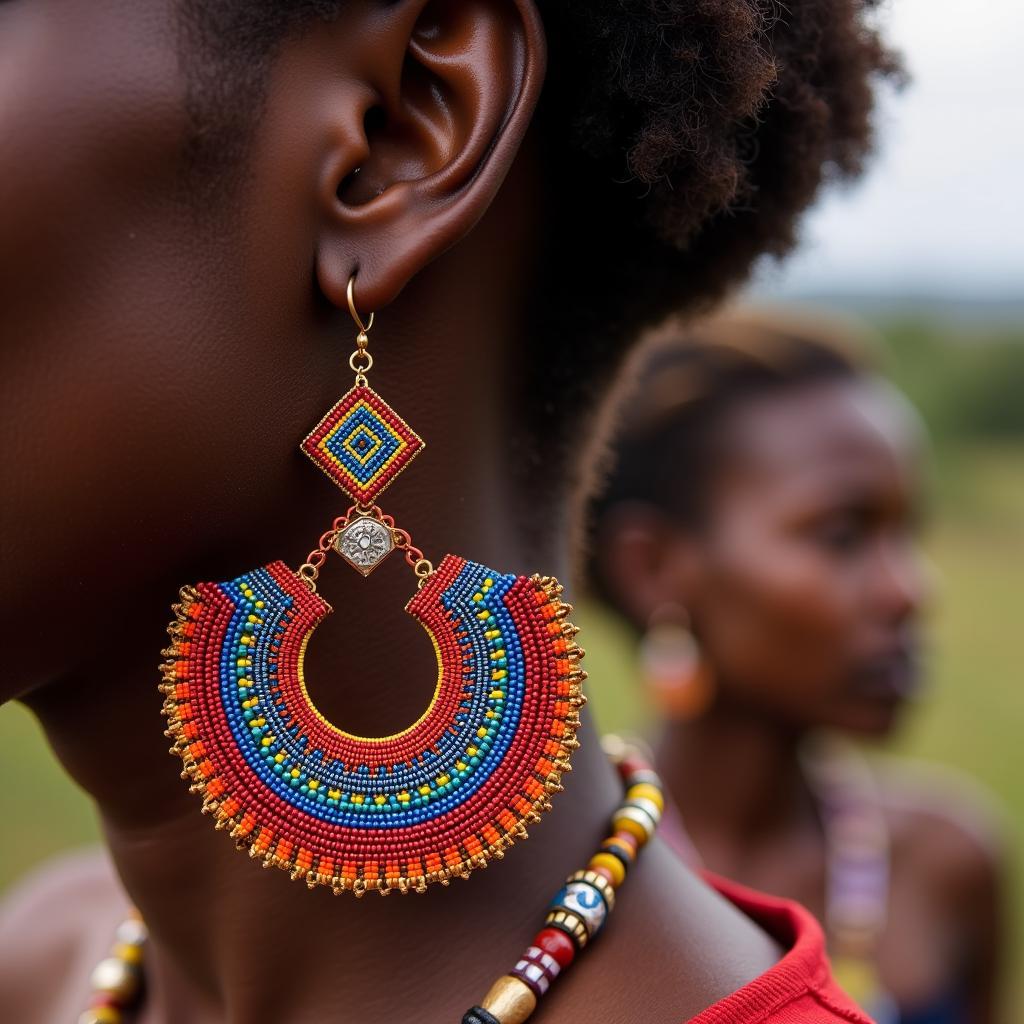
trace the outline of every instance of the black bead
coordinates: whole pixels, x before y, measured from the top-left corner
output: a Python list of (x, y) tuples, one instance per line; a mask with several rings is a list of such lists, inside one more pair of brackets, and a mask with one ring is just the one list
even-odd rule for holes
[(486, 1010), (478, 1006), (474, 1006), (463, 1015), (462, 1024), (502, 1024), (499, 1020)]

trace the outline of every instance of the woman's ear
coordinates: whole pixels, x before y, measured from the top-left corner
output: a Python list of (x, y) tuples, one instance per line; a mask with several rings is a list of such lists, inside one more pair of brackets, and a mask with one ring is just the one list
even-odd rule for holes
[(655, 611), (667, 605), (681, 605), (689, 610), (693, 595), (697, 562), (696, 544), (672, 525), (668, 517), (654, 506), (643, 502), (624, 502), (607, 512), (595, 538), (599, 570), (618, 607), (637, 628), (644, 629)]
[[(347, 89), (333, 93), (350, 97), (347, 103), (323, 104), (320, 128), (325, 139), (318, 197), (320, 227), (315, 268), (320, 289), (335, 305), (344, 308), (346, 284), (353, 273), (358, 273), (357, 304), (364, 314), (388, 305), (419, 270), (465, 236), (488, 209), (510, 168), (531, 121), (542, 89), (546, 53), (543, 27), (532, 0), (400, 0), (355, 17), (365, 45), (353, 47), (350, 35), (343, 41)], [(358, 76), (359, 88), (352, 90), (352, 76)]]

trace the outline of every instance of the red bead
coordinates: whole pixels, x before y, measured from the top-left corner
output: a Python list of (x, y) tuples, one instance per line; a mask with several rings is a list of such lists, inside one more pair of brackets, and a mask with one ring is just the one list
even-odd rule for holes
[(545, 928), (535, 936), (533, 944), (547, 953), (555, 959), (563, 971), (573, 961), (575, 954), (575, 947), (571, 938), (563, 931), (553, 928)]
[(636, 753), (625, 756), (618, 765), (620, 775), (625, 779), (631, 775), (638, 771), (649, 770), (651, 766)]

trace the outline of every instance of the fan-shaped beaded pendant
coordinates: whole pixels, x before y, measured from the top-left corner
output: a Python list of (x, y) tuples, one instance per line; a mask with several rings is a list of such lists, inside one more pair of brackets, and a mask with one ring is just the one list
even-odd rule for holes
[[(450, 554), (435, 568), (373, 500), (423, 448), (423, 441), (368, 385), (367, 329), (356, 314), (350, 281), (350, 308), (360, 329), (351, 362), (356, 383), (301, 444), (304, 452), (357, 502), (321, 538), (318, 547), (296, 572), (279, 560), (224, 583), (203, 583), (181, 589), (161, 672), (168, 735), (204, 808), (253, 857), (336, 892), (417, 891), (485, 865), (515, 842), (549, 805), (575, 747), (584, 674), (560, 584), (551, 577), (507, 575)], [(416, 724), (392, 736), (364, 739), (328, 723), (309, 699), (303, 669), (305, 648), (316, 627), (332, 610), (315, 591), (318, 572), (332, 549), (364, 576), (395, 550), (401, 550), (420, 582), (406, 608), (431, 638), (438, 661), (438, 678), (432, 702)]]

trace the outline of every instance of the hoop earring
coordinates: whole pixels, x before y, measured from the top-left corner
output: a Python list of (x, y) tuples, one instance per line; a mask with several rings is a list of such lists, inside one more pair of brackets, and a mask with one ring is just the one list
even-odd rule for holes
[[(553, 577), (504, 574), (450, 553), (435, 567), (375, 500), (424, 448), (424, 442), (367, 383), (374, 359), (368, 350), (373, 314), (365, 323), (356, 308), (354, 275), (347, 285), (348, 306), (359, 333), (349, 361), (355, 382), (304, 439), (300, 449), (354, 501), (296, 571), (279, 560), (225, 582), (183, 587), (170, 625), (161, 685), (172, 753), (183, 760), (182, 776), (202, 798), (203, 809), (253, 857), (334, 892), (419, 891), (483, 867), (528, 833), (526, 827), (548, 809), (575, 748), (585, 674), (561, 585)], [(438, 663), (438, 682), (430, 705), (414, 726), (394, 735), (369, 739), (349, 734), (327, 721), (309, 699), (303, 669), (305, 649), (316, 627), (332, 610), (317, 593), (317, 578), (332, 551), (365, 577), (394, 551), (401, 552), (416, 578), (417, 589), (405, 607), (431, 638)]]
[(689, 615), (681, 605), (672, 604), (660, 607), (653, 613), (640, 645), (640, 666), (645, 689), (662, 717), (676, 721), (691, 720), (702, 715), (714, 697), (714, 676), (689, 625)]

